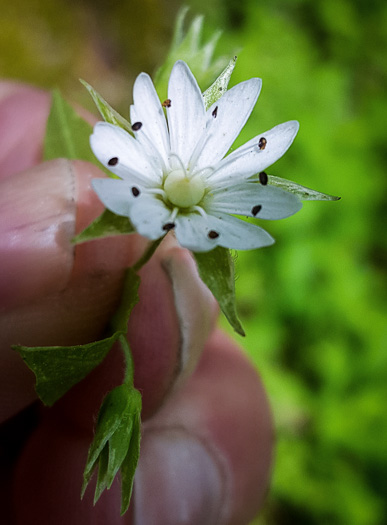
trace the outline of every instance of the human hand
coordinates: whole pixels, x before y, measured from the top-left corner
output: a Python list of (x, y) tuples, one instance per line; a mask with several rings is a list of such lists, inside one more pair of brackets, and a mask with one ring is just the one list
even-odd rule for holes
[(234, 343), (214, 327), (216, 309), (213, 298), (199, 278), (191, 254), (178, 246), (170, 235), (163, 242), (152, 259), (141, 271), (140, 301), (129, 320), (128, 335), (135, 362), (135, 385), (143, 394), (143, 439), (131, 507), (125, 516), (119, 517), (120, 490), (117, 480), (93, 508), (93, 489), (89, 487), (82, 502), (80, 496), (83, 471), (98, 409), (105, 394), (122, 380), (123, 364), (119, 349), (113, 348), (103, 363), (51, 408), (42, 408), (36, 400), (33, 375), (9, 345), (79, 344), (100, 338), (118, 302), (125, 268), (137, 261), (148, 241), (136, 235), (109, 238), (73, 247), (70, 239), (103, 211), (102, 206), (90, 187), (90, 179), (104, 176), (94, 165), (78, 161), (57, 160), (40, 164), (45, 124), (49, 109), (49, 95), (26, 87), (3, 83), (0, 87), (0, 136), (5, 137), (0, 150), (0, 243), (0, 316), (1, 368), (0, 438), (5, 447), (0, 457), (2, 466), (1, 495), (4, 524), (153, 524), (245, 524), (256, 514), (266, 491), (270, 465), (272, 433), (270, 415), (264, 391), (254, 370)]

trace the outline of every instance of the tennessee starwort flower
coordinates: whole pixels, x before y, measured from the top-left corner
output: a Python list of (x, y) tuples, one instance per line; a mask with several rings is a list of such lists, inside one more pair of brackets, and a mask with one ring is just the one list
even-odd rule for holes
[(130, 117), (134, 136), (118, 126), (104, 122), (97, 123), (90, 140), (92, 150), (100, 162), (120, 179), (93, 179), (93, 188), (106, 207), (116, 214), (128, 217), (138, 233), (152, 240), (158, 239), (173, 229), (180, 244), (195, 252), (206, 252), (218, 246), (235, 249), (254, 249), (272, 244), (275, 240), (259, 226), (234, 217), (238, 215), (262, 219), (283, 219), (295, 213), (301, 208), (301, 201), (296, 195), (267, 184), (268, 178), (264, 170), (280, 158), (290, 146), (298, 130), (298, 122), (292, 121), (281, 124), (255, 137), (225, 157), (249, 117), (260, 93), (261, 79), (254, 78), (238, 84), (229, 90), (207, 109), (200, 88), (186, 63), (177, 60), (172, 70), (168, 88), (168, 99), (161, 104), (150, 77), (142, 72), (135, 81)]

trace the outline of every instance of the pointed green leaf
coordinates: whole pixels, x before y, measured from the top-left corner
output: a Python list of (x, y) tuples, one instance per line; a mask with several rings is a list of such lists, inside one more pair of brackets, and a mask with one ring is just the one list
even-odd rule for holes
[(102, 117), (106, 122), (119, 126), (130, 133), (132, 133), (132, 129), (130, 123), (108, 104), (104, 98), (89, 84), (85, 81), (81, 79), (80, 81), (86, 88), (93, 99)]
[(86, 344), (62, 347), (58, 346), (44, 347), (30, 347), (15, 345), (11, 347), (18, 351), (27, 365), (34, 373), (36, 377), (36, 390), (40, 398), (45, 404), (50, 406), (61, 397), (73, 386), (89, 374), (97, 365), (101, 363), (118, 337), (118, 333), (112, 336), (99, 341)]
[(94, 505), (96, 504), (103, 491), (108, 487), (108, 475), (109, 453), (109, 448), (107, 443), (102, 450), (99, 457), (98, 464), (98, 475), (96, 487), (94, 497)]
[(89, 449), (88, 456), (84, 473), (84, 479), (87, 485), (96, 466), (100, 455), (111, 437), (119, 426), (121, 421), (122, 414), (125, 413), (129, 401), (128, 394), (128, 389), (126, 385), (120, 385), (106, 395), (101, 406), (98, 417), (97, 426), (92, 444)]
[(299, 196), (301, 200), (333, 201), (340, 200), (340, 197), (333, 196), (313, 190), (303, 186), (291, 181), (275, 176), (269, 175), (269, 184), (280, 188), (294, 194)]
[(237, 58), (235, 55), (233, 58), (219, 76), (214, 82), (203, 94), (206, 110), (221, 97), (227, 90), (228, 85), (233, 71), (234, 70)]
[(110, 488), (117, 473), (121, 468), (122, 498), (121, 508), (127, 510), (130, 500), (131, 486), (128, 490), (128, 475), (132, 484), (133, 483), (134, 472), (138, 461), (139, 451), (140, 417), (142, 402), (140, 393), (136, 389), (124, 383), (108, 393), (103, 402), (99, 413), (95, 435), (89, 450), (86, 466), (84, 472), (84, 478), (82, 490), (82, 498), (94, 471), (98, 467), (98, 475), (94, 498), (94, 503), (96, 503), (104, 490)]
[(79, 234), (72, 239), (73, 244), (78, 244), (89, 241), (110, 236), (134, 233), (135, 231), (128, 217), (117, 215), (106, 208), (105, 211), (98, 217), (87, 227)]
[(177, 60), (184, 60), (190, 67), (199, 85), (206, 86), (214, 79), (225, 66), (227, 58), (223, 57), (213, 60), (216, 45), (221, 33), (220, 31), (214, 32), (211, 38), (204, 44), (201, 43), (203, 26), (203, 16), (198, 16), (193, 19), (185, 33), (184, 30), (184, 23), (188, 8), (183, 8), (180, 12), (177, 18), (175, 33), (173, 39), (168, 55), (163, 65), (157, 72), (154, 80), (157, 91), (162, 98), (166, 98), (168, 82), (171, 71), (174, 64)]
[(50, 112), (47, 123), (46, 133), (44, 141), (44, 159), (49, 160), (57, 158), (77, 159), (89, 161), (95, 163), (96, 161), (89, 144), (89, 138), (92, 132), (92, 126), (89, 124), (77, 114), (70, 104), (65, 101), (58, 90), (54, 90), (52, 96), (52, 103)]
[(132, 493), (134, 477), (139, 458), (141, 435), (141, 426), (140, 413), (138, 413), (135, 418), (133, 424), (133, 430), (131, 438), (130, 445), (127, 455), (121, 467), (121, 516), (128, 510)]
[(218, 247), (209, 252), (201, 253), (194, 253), (195, 258), (198, 265), (199, 273), (202, 280), (206, 284), (217, 300), (221, 309), (231, 325), (238, 334), (244, 336), (245, 333), (237, 316), (235, 300), (235, 288), (234, 263), (229, 250), (221, 247)]

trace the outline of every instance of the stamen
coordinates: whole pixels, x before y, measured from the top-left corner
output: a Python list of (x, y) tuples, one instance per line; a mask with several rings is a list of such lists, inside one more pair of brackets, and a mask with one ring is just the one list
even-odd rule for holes
[(175, 228), (175, 223), (171, 222), (164, 224), (162, 228), (165, 231), (169, 231)]
[(170, 217), (169, 218), (170, 223), (173, 223), (178, 213), (179, 209), (178, 207), (175, 207), (172, 212)]
[(141, 129), (142, 125), (142, 123), (140, 122), (135, 122), (132, 126), (132, 130), (135, 131), (139, 131)]
[(212, 115), (215, 119), (217, 117), (218, 107), (219, 106), (216, 106), (213, 111), (212, 114)]
[(132, 193), (134, 197), (138, 197), (140, 194), (140, 190), (137, 188), (133, 186), (131, 189)]
[(182, 161), (178, 155), (174, 153), (170, 153), (169, 157), (170, 159), (172, 158), (176, 159), (180, 169), (182, 170), (186, 178), (188, 175), (184, 165), (183, 165)]
[(153, 194), (160, 195), (164, 198), (166, 198), (166, 193), (163, 189), (159, 188), (147, 188), (147, 193)]
[(267, 185), (268, 183), (268, 176), (266, 172), (263, 171), (259, 173), (259, 180), (262, 185)]
[(252, 215), (255, 216), (261, 211), (262, 207), (262, 205), (257, 205), (253, 207), (251, 211)]
[(115, 166), (118, 162), (119, 161), (118, 157), (114, 157), (110, 159), (107, 164), (110, 166)]
[(200, 206), (195, 205), (190, 208), (194, 211), (197, 211), (203, 218), (207, 218), (207, 214), (204, 209)]
[(219, 237), (219, 233), (213, 230), (210, 230), (208, 234), (208, 237), (211, 239), (215, 239)]
[(191, 170), (195, 165), (201, 154), (204, 147), (210, 136), (209, 132), (208, 134), (208, 129), (206, 129), (203, 133), (201, 137), (198, 141), (194, 149), (190, 159), (188, 163), (188, 169)]
[(162, 101), (162, 106), (166, 108), (170, 108), (171, 106), (171, 99), (166, 99), (166, 101), (165, 99), (163, 103)]
[(267, 143), (267, 139), (264, 137), (262, 137), (259, 139), (258, 146), (260, 150), (264, 150), (266, 147)]

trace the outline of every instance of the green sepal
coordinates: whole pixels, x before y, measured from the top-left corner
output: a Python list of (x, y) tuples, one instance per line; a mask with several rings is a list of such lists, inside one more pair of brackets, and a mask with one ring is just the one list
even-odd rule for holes
[(18, 345), (13, 345), (12, 348), (20, 353), (21, 356), (28, 366), (34, 373), (36, 377), (36, 392), (44, 404), (51, 406), (73, 386), (85, 377), (97, 366), (101, 363), (120, 334), (116, 333), (109, 337), (102, 340), (82, 345), (64, 346), (29, 347)]
[(83, 496), (95, 470), (98, 466), (98, 475), (94, 498), (94, 504), (96, 503), (104, 490), (110, 488), (119, 470), (121, 469), (121, 515), (128, 510), (132, 489), (135, 470), (138, 462), (141, 431), (141, 422), (140, 417), (142, 402), (140, 393), (130, 385), (126, 383), (117, 387), (107, 394), (101, 406), (97, 421), (97, 425), (93, 441), (89, 449), (84, 475), (82, 490)]
[(134, 416), (132, 433), (127, 454), (121, 466), (121, 486), (122, 490), (121, 495), (121, 516), (128, 510), (132, 493), (134, 477), (139, 458), (141, 435), (141, 421), (140, 414), (139, 412)]
[(203, 94), (206, 110), (219, 99), (227, 90), (228, 85), (236, 63), (237, 58), (235, 55), (230, 61), (226, 67), (218, 77), (213, 83)]
[(105, 209), (103, 213), (98, 217), (80, 233), (71, 240), (75, 244), (79, 244), (85, 242), (110, 236), (129, 234), (136, 232), (128, 217), (121, 216), (114, 213), (107, 209)]
[(194, 253), (201, 279), (206, 284), (217, 300), (222, 311), (235, 331), (242, 336), (246, 336), (236, 312), (234, 262), (229, 249), (217, 247), (211, 251), (203, 253)]
[(95, 163), (96, 160), (90, 148), (89, 139), (92, 132), (92, 126), (88, 123), (76, 113), (72, 106), (65, 101), (58, 90), (52, 91), (52, 102), (47, 124), (44, 142), (44, 160), (50, 160), (58, 158), (76, 159), (89, 161)]
[(186, 31), (184, 29), (184, 22), (189, 9), (185, 7), (180, 10), (176, 20), (175, 30), (171, 46), (166, 59), (155, 75), (154, 82), (157, 90), (161, 97), (166, 97), (169, 77), (174, 63), (179, 59), (184, 61), (189, 65), (199, 85), (207, 86), (219, 73), (224, 67), (228, 60), (224, 57), (220, 57), (214, 60), (214, 56), (215, 48), (221, 34), (219, 31), (214, 32), (212, 36), (206, 43), (202, 44), (202, 36), (204, 16), (196, 16), (192, 21)]
[(101, 95), (89, 84), (80, 78), (80, 82), (85, 86), (92, 98), (103, 119), (107, 122), (122, 128), (132, 134), (131, 124), (115, 110), (111, 107)]
[(322, 193), (317, 191), (303, 186), (291, 181), (275, 176), (269, 175), (268, 180), (269, 184), (277, 187), (287, 191), (296, 195), (302, 200), (327, 201), (335, 201), (340, 200), (340, 197), (334, 196), (328, 194)]

